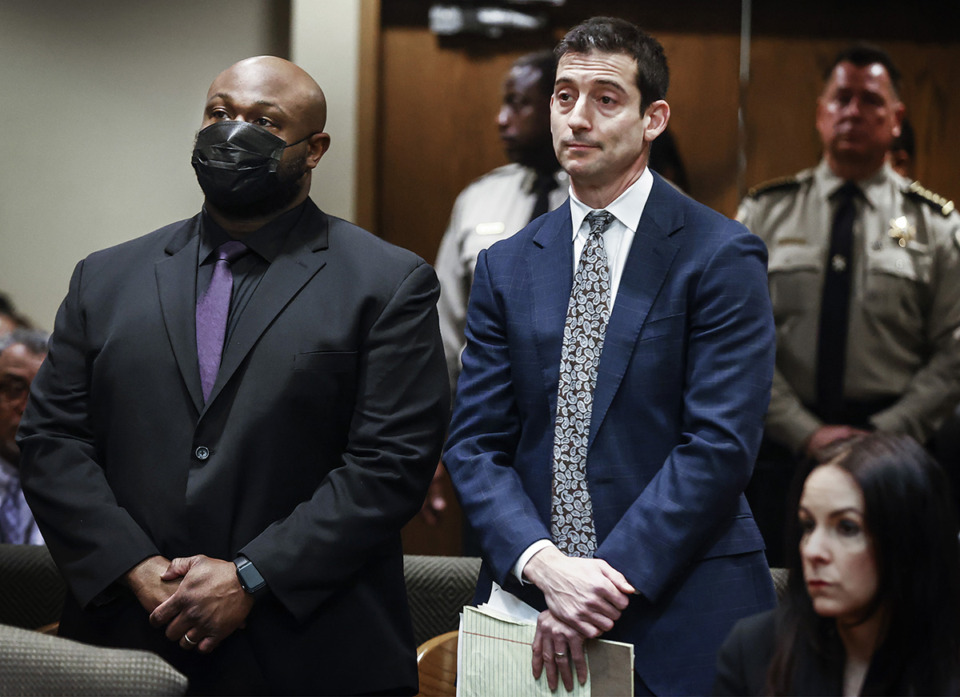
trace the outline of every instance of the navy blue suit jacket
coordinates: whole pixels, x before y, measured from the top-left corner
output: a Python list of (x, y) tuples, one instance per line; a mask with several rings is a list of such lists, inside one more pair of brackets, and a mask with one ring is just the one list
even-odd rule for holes
[[(717, 649), (736, 619), (774, 605), (775, 597), (762, 551), (763, 543), (742, 493), (749, 480), (761, 435), (772, 379), (775, 339), (766, 278), (766, 253), (762, 242), (740, 225), (689, 199), (656, 176), (629, 253), (606, 333), (595, 392), (587, 468), (599, 545), (596, 555), (623, 573), (639, 594), (607, 637), (635, 643), (637, 674), (654, 692), (707, 694), (711, 686)], [(572, 230), (568, 203), (480, 255), (468, 311), (463, 369), (444, 459), (472, 525), (477, 529), (485, 557), (477, 598), (485, 599), (491, 579), (509, 588), (513, 563), (531, 543), (550, 536), (553, 435), (563, 328), (573, 277)]]

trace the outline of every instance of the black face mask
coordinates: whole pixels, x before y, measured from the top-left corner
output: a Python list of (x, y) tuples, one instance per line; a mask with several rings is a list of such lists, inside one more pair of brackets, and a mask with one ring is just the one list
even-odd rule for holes
[(281, 160), (285, 148), (301, 143), (311, 136), (289, 144), (261, 127), (243, 121), (219, 121), (201, 130), (197, 136), (191, 162), (200, 185), (208, 201), (226, 215), (238, 218), (260, 217), (284, 208), (300, 194), (300, 179), (306, 171), (305, 156), (282, 165)]

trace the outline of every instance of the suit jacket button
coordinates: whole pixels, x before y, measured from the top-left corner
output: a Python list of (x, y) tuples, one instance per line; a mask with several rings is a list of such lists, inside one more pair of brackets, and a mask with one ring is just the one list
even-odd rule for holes
[(195, 455), (198, 460), (203, 461), (207, 460), (210, 456), (210, 452), (208, 448), (204, 446), (198, 446), (195, 451)]

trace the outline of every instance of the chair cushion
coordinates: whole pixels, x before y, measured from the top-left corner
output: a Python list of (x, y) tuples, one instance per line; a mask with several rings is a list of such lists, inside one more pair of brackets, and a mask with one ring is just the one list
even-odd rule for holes
[(0, 623), (30, 629), (34, 629), (58, 621), (64, 604), (66, 585), (45, 546), (0, 544)]
[(156, 655), (145, 651), (96, 647), (65, 639), (15, 627), (0, 624), (0, 695), (183, 695), (187, 687), (188, 679)]
[(470, 602), (474, 593), (481, 560), (477, 557), (461, 557), (404, 555), (404, 572), (416, 643), (418, 646), (430, 638), (459, 628), (459, 615), (464, 605)]

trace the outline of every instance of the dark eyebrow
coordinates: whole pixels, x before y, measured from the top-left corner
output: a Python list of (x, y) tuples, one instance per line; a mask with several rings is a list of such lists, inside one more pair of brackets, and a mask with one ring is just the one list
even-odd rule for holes
[[(865, 516), (858, 508), (851, 506), (830, 511), (828, 514), (829, 517), (836, 517), (848, 513), (854, 513), (861, 517)], [(798, 513), (802, 512), (812, 516), (809, 510), (802, 505), (798, 507)]]
[(277, 103), (265, 100), (257, 100), (255, 103), (260, 106), (270, 107), (282, 114), (286, 113), (284, 109)]
[[(282, 115), (286, 114), (285, 110), (277, 103), (267, 100), (262, 99), (256, 101), (255, 104), (259, 106), (268, 107), (274, 109)], [(213, 94), (207, 102), (208, 107), (213, 99), (219, 98), (227, 102), (233, 103), (232, 97), (229, 94), (221, 92)]]
[(618, 82), (613, 80), (605, 79), (597, 79), (595, 83), (613, 88), (622, 93), (626, 93), (625, 88)]
[(849, 513), (854, 513), (859, 516), (863, 517), (863, 513), (858, 509), (854, 507), (844, 507), (846, 508), (837, 509), (829, 513), (830, 516), (835, 517), (843, 515)]
[[(617, 81), (608, 79), (597, 79), (590, 84), (600, 85), (612, 88), (617, 91), (625, 94), (626, 92), (625, 88)], [(558, 77), (555, 82), (555, 88), (561, 85), (561, 83), (565, 84), (574, 82), (571, 78), (563, 77)]]

